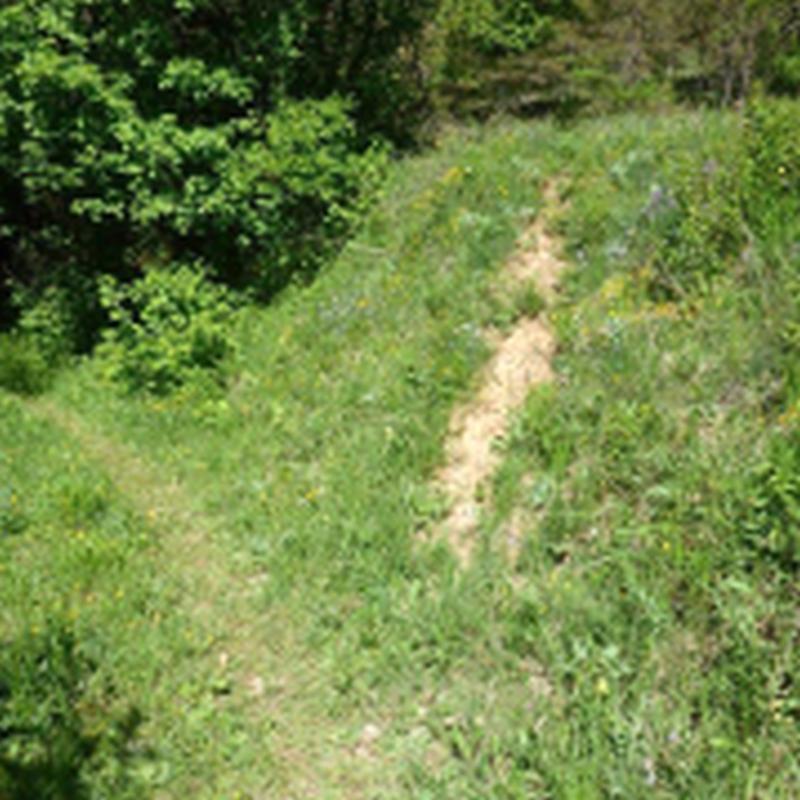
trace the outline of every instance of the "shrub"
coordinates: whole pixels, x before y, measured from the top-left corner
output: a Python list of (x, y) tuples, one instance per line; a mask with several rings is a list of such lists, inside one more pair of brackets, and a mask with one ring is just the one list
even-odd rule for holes
[(205, 175), (196, 175), (165, 207), (160, 190), (145, 183), (137, 187), (133, 219), (144, 229), (156, 220), (170, 236), (173, 251), (187, 253), (212, 263), (217, 278), (235, 285), (249, 287), (262, 297), (269, 297), (294, 278), (312, 275), (359, 217), (361, 199), (375, 186), (386, 162), (380, 147), (357, 153), (355, 127), (349, 116), (349, 104), (336, 97), (323, 101), (282, 103), (270, 116), (264, 130), (255, 130), (243, 141), (240, 133), (230, 132), (240, 139), (238, 146), (217, 134), (210, 141), (185, 142), (192, 149), (211, 146), (216, 154), (213, 159), (200, 152), (195, 161), (204, 164)]
[(170, 269), (162, 268), (149, 270), (142, 278), (129, 284), (121, 284), (109, 276), (101, 284), (101, 301), (111, 320), (111, 326), (104, 332), (104, 340), (98, 349), (98, 355), (109, 377), (131, 391), (142, 390), (157, 394), (167, 394), (203, 372), (221, 380), (221, 365), (234, 348), (230, 326), (233, 310), (225, 290), (209, 282), (197, 267), (183, 265)]
[(711, 154), (691, 155), (669, 171), (670, 189), (656, 187), (644, 212), (643, 224), (636, 235), (657, 269), (653, 287), (658, 292), (673, 296), (696, 290), (741, 261), (747, 247), (760, 234), (786, 228), (786, 222), (800, 214), (800, 142), (796, 134), (798, 110), (793, 102), (772, 99), (756, 101), (749, 106), (740, 135), (715, 144)]
[(726, 144), (727, 151), (716, 151), (711, 155), (691, 156), (677, 165), (671, 167), (667, 176), (668, 186), (654, 186), (633, 236), (642, 260), (654, 267), (649, 289), (656, 299), (673, 299), (702, 290), (740, 259), (751, 236), (745, 214), (744, 203), (746, 160), (738, 143)]
[(773, 558), (787, 574), (796, 574), (800, 566), (800, 436), (794, 431), (784, 436), (776, 437), (771, 443), (767, 457), (753, 472), (751, 479), (751, 493), (745, 527), (749, 539), (760, 557)]
[[(353, 213), (380, 161), (369, 142), (383, 133), (407, 137), (415, 93), (412, 51), (406, 45), (423, 25), (428, 5), (366, 2), (333, 3), (316, 0), (283, 6), (246, 0), (231, 7), (202, 1), (109, 4), (92, 0), (45, 0), (34, 8), (19, 0), (0, 6), (0, 284), (10, 282), (29, 291), (28, 307), (52, 287), (66, 288), (70, 298), (85, 297), (90, 312), (73, 316), (89, 330), (71, 330), (79, 349), (88, 349), (100, 323), (94, 289), (98, 276), (110, 274), (125, 282), (155, 260), (201, 260), (213, 266), (217, 280), (238, 284), (254, 281), (267, 297), (298, 272), (311, 272), (353, 221)], [(0, 307), (7, 305), (1, 288)]]
[(0, 486), (0, 540), (4, 537), (18, 535), (24, 532), (28, 525), (27, 516), (18, 495), (13, 486)]
[(37, 394), (46, 388), (52, 375), (52, 370), (41, 350), (30, 336), (13, 333), (11, 334), (0, 334), (0, 387), (13, 392), (29, 395)]

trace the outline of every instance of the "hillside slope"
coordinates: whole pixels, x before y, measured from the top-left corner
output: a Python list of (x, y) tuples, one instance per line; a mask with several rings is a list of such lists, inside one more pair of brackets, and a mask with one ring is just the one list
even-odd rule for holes
[[(159, 400), (115, 395), (91, 362), (64, 376), (46, 398), (30, 403), (3, 396), (0, 474), (0, 520), (16, 520), (10, 492), (26, 501), (25, 522), (0, 540), (3, 600), (0, 633), (21, 654), (59, 642), (90, 661), (59, 688), (88, 744), (69, 754), (43, 751), (34, 734), (11, 748), (0, 710), (0, 775), (8, 762), (7, 795), (26, 798), (18, 765), (48, 762), (55, 797), (392, 798), (795, 797), (800, 789), (797, 670), (797, 431), (794, 332), (798, 229), (792, 216), (780, 210), (753, 211), (735, 177), (747, 134), (739, 117), (706, 114), (649, 119), (619, 118), (562, 130), (550, 125), (503, 125), (451, 135), (435, 153), (399, 164), (380, 204), (339, 259), (311, 287), (288, 290), (274, 306), (241, 315), (233, 382), (225, 392), (196, 385)], [(534, 390), (494, 449), (497, 472), (480, 490), (482, 502), (469, 565), (462, 566), (444, 537), (419, 538), (447, 518), (449, 498), (437, 489), (451, 414), (478, 390), (493, 339), (542, 307), (530, 291), (502, 283), (502, 268), (541, 209), (543, 186), (555, 175), (568, 203), (549, 224), (563, 239), (569, 265), (550, 317), (560, 340), (553, 384)], [(11, 692), (39, 661), (19, 657), (0, 679)], [(55, 714), (38, 722), (42, 739), (66, 723)], [(114, 572), (101, 556), (124, 543)], [(110, 723), (135, 709), (138, 724)], [(34, 680), (23, 698), (37, 698)]]

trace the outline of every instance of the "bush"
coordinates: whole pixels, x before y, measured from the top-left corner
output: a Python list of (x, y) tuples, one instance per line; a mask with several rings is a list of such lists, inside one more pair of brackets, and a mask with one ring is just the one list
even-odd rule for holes
[(0, 334), (0, 387), (13, 392), (29, 395), (37, 394), (47, 388), (52, 375), (52, 370), (41, 350), (30, 336), (13, 333), (11, 334)]
[(710, 153), (690, 156), (669, 170), (667, 178), (670, 188), (656, 187), (644, 211), (642, 224), (636, 234), (639, 245), (656, 268), (656, 276), (652, 286), (658, 295), (680, 296), (709, 284), (715, 277), (744, 262), (748, 246), (771, 231), (786, 230), (786, 222), (800, 215), (800, 141), (796, 135), (797, 103), (771, 99), (757, 101), (749, 105), (740, 134), (716, 143)]
[(770, 444), (767, 458), (752, 473), (749, 503), (749, 508), (745, 515), (745, 530), (759, 557), (773, 558), (788, 575), (795, 575), (800, 567), (800, 436), (796, 430), (784, 435), (776, 437)]
[(144, 390), (156, 394), (165, 394), (181, 386), (200, 374), (210, 375), (220, 381), (223, 360), (234, 350), (230, 326), (233, 310), (225, 290), (209, 282), (198, 268), (184, 265), (171, 269), (151, 269), (140, 279), (129, 284), (121, 284), (109, 276), (101, 284), (101, 301), (109, 315), (112, 324), (104, 333), (104, 340), (98, 349), (100, 360), (110, 378), (130, 391)]
[(730, 263), (741, 255), (747, 241), (747, 230), (744, 219), (741, 196), (742, 188), (740, 167), (733, 158), (729, 163), (711, 159), (703, 164), (695, 164), (680, 177), (676, 195), (678, 213), (674, 218), (675, 223), (662, 248), (659, 264), (665, 282), (684, 286), (705, 282), (724, 271)]
[[(250, 0), (225, 7), (202, 0), (111, 5), (93, 0), (45, 0), (33, 10), (22, 1), (1, 4), (0, 15), (0, 283), (23, 289), (30, 308), (53, 287), (85, 302), (69, 332), (78, 350), (90, 348), (103, 319), (97, 315), (97, 277), (110, 274), (124, 283), (153, 263), (200, 260), (213, 267), (215, 279), (237, 285), (254, 283), (267, 298), (296, 274), (313, 272), (353, 222), (359, 203), (383, 161), (370, 142), (383, 132), (405, 135), (413, 80), (407, 43), (423, 23), (423, 10), (392, 2), (335, 4), (310, 0), (285, 9)], [(0, 306), (8, 305), (2, 288)]]
[(19, 535), (25, 531), (28, 525), (28, 518), (17, 493), (13, 486), (0, 486), (0, 541), (4, 537)]
[(715, 147), (710, 153), (692, 154), (676, 164), (670, 164), (662, 177), (663, 183), (655, 184), (635, 226), (629, 234), (640, 262), (648, 265), (648, 290), (654, 300), (679, 299), (703, 291), (719, 276), (730, 270), (741, 258), (751, 237), (744, 206), (746, 159), (739, 141), (726, 141), (723, 146)]
[[(157, 220), (172, 241), (172, 250), (192, 255), (212, 264), (217, 279), (254, 290), (261, 298), (268, 298), (294, 278), (312, 275), (357, 220), (362, 196), (375, 186), (386, 162), (380, 147), (357, 153), (355, 127), (349, 116), (349, 104), (336, 97), (324, 101), (283, 103), (270, 115), (266, 128), (237, 145), (215, 134), (212, 147), (215, 157), (199, 153), (196, 162), (205, 164), (206, 175), (196, 175), (165, 207), (161, 193), (144, 183), (135, 189), (136, 203), (132, 213), (133, 221), (143, 229)], [(186, 147), (210, 147), (199, 140)], [(182, 136), (177, 130), (170, 138)]]

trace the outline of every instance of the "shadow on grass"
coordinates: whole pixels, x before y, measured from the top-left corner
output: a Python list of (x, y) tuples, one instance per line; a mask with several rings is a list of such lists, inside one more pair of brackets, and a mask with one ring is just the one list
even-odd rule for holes
[(0, 647), (0, 800), (90, 800), (97, 777), (103, 774), (103, 789), (112, 790), (108, 780), (126, 783), (123, 793), (128, 794), (130, 783), (124, 779), (131, 756), (131, 744), (142, 721), (141, 713), (131, 708), (122, 709), (110, 686), (98, 677), (97, 665), (85, 656), (72, 633), (62, 627), (54, 627), (42, 634), (29, 635)]

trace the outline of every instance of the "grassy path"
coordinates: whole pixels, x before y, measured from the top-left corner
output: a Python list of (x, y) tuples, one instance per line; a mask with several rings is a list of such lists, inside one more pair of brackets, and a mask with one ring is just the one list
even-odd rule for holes
[[(759, 257), (721, 273), (709, 288), (682, 299), (665, 296), (659, 270), (673, 262), (676, 233), (707, 252), (675, 203), (656, 203), (668, 186), (705, 208), (702, 186), (736, 174), (723, 166), (740, 121), (705, 113), (648, 120), (614, 118), (568, 130), (523, 125), (463, 137), (430, 156), (401, 165), (385, 202), (332, 270), (241, 320), (236, 382), (224, 396), (202, 389), (172, 398), (121, 397), (80, 367), (31, 407), (53, 424), (17, 437), (13, 415), (2, 433), (11, 452), (10, 486), (29, 507), (31, 535), (7, 539), (0, 563), (20, 578), (5, 594), (22, 610), (44, 583), (53, 608), (69, 588), (65, 617), (77, 607), (79, 644), (103, 646), (102, 673), (121, 680), (120, 702), (141, 710), (145, 722), (134, 743), (146, 766), (151, 748), (171, 774), (143, 781), (142, 797), (228, 800), (491, 799), (643, 797), (797, 798), (798, 789), (796, 478), (798, 455), (797, 353), (785, 347), (797, 319), (794, 227), (755, 244)], [(551, 173), (562, 175), (570, 209), (558, 223), (573, 268), (561, 275), (560, 244), (546, 224), (558, 203), (540, 191)], [(183, 633), (195, 624), (211, 633), (198, 648)], [(676, 153), (691, 153), (689, 179)], [(45, 612), (15, 625), (24, 634)], [(94, 530), (82, 520), (100, 510)]]
[[(191, 753), (193, 760), (219, 759), (213, 782), (188, 786), (200, 797), (305, 798), (318, 796), (355, 798), (371, 796), (380, 779), (366, 755), (372, 728), (366, 724), (361, 739), (352, 744), (351, 730), (358, 729), (359, 721), (341, 720), (344, 730), (325, 723), (319, 702), (325, 691), (311, 654), (303, 652), (289, 621), (263, 615), (258, 602), (262, 578), (231, 558), (220, 521), (204, 513), (183, 485), (124, 445), (88, 424), (85, 419), (48, 399), (31, 401), (29, 410), (65, 431), (79, 446), (88, 459), (102, 468), (117, 488), (159, 532), (159, 567), (180, 587), (181, 611), (193, 620), (213, 645), (191, 670), (198, 674), (206, 673), (214, 683), (219, 714), (219, 742), (212, 735), (209, 745), (213, 751), (235, 730), (234, 747), (225, 741), (225, 752)], [(180, 796), (182, 789), (167, 788), (165, 797)], [(199, 773), (209, 773), (205, 763)]]
[[(491, 590), (465, 591), (470, 576), (456, 573), (444, 547), (414, 548), (412, 532), (433, 525), (441, 507), (430, 481), (442, 459), (448, 419), (489, 354), (480, 332), (509, 323), (515, 309), (497, 279), (517, 236), (539, 211), (542, 168), (534, 157), (546, 132), (532, 136), (521, 129), (485, 142), (471, 138), (397, 171), (390, 197), (337, 265), (309, 287), (289, 293), (268, 310), (252, 309), (242, 320), (239, 380), (223, 398), (199, 395), (158, 400), (116, 397), (86, 369), (71, 373), (30, 409), (69, 435), (83, 456), (106, 472), (120, 495), (156, 533), (156, 571), (179, 602), (160, 606), (165, 622), (151, 655), (155, 677), (131, 691), (133, 703), (151, 691), (141, 745), (157, 752), (169, 775), (152, 780), (158, 800), (190, 794), (201, 798), (403, 798), (430, 780), (449, 786), (468, 769), (448, 743), (458, 715), (453, 695), (494, 669), (491, 654), (476, 660), (475, 627), (488, 630), (492, 613)], [(202, 650), (173, 647), (170, 632), (184, 621), (206, 633)], [(137, 650), (139, 643), (121, 635), (120, 659)]]

